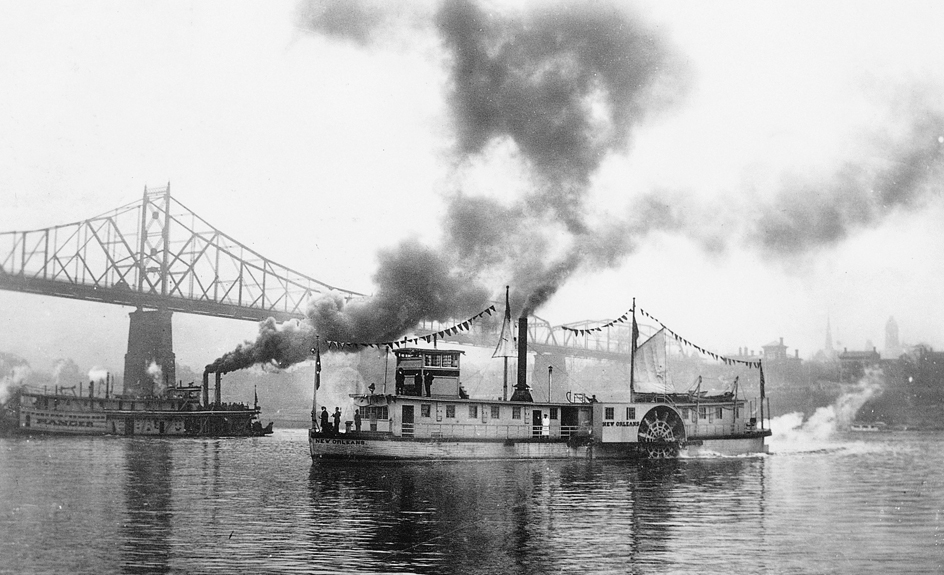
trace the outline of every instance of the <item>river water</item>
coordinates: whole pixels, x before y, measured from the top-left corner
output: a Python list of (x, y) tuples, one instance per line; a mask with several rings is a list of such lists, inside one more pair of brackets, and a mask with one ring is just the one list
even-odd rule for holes
[(944, 573), (944, 432), (852, 433), (810, 428), (786, 416), (775, 421), (770, 455), (621, 463), (585, 461), (374, 464), (312, 463), (307, 453), (306, 430), (280, 430), (268, 438), (202, 439), (150, 439), (115, 437), (0, 437), (0, 573), (525, 573)]

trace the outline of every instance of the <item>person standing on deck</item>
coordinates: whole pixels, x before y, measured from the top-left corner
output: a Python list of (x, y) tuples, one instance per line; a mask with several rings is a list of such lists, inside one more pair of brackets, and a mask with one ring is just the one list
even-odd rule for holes
[(405, 374), (402, 368), (398, 368), (395, 376), (396, 388), (396, 394), (401, 396), (404, 392), (405, 380)]
[(425, 392), (427, 397), (431, 397), (431, 386), (433, 382), (434, 378), (433, 372), (427, 371), (424, 378)]
[(422, 396), (422, 374), (418, 371), (414, 377), (414, 395)]
[(324, 406), (322, 406), (322, 410), (320, 414), (320, 425), (322, 433), (327, 433), (330, 431), (329, 420), (329, 415)]
[(354, 420), (355, 430), (358, 434), (361, 430), (361, 416), (358, 409), (355, 409), (354, 416)]
[(334, 433), (340, 433), (341, 410), (338, 406), (333, 414), (334, 424)]

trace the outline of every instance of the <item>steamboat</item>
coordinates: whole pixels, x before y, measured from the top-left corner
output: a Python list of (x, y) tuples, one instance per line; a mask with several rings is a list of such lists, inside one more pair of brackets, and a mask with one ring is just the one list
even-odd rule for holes
[[(397, 374), (395, 393), (352, 394), (348, 413), (355, 409), (354, 427), (348, 421), (344, 430), (330, 423), (324, 406), (319, 414), (314, 400), (309, 440), (312, 459), (382, 460), (539, 459), (626, 459), (767, 453), (766, 438), (771, 435), (763, 414), (763, 388), (758, 402), (740, 398), (737, 390), (713, 395), (705, 393), (631, 393), (628, 401), (599, 400), (593, 395), (568, 393), (565, 402), (535, 402), (526, 381), (527, 318), (521, 317), (518, 326), (518, 359), (517, 380), (510, 400), (469, 398), (460, 384), (461, 350), (406, 348), (395, 349)], [(760, 406), (760, 421), (753, 413)]]
[(222, 403), (221, 398), (221, 374), (216, 372), (214, 401), (209, 400), (209, 372), (204, 372), (202, 386), (171, 386), (156, 396), (133, 396), (113, 395), (106, 380), (104, 394), (96, 395), (94, 382), (89, 383), (87, 396), (81, 386), (77, 394), (74, 388), (55, 388), (53, 392), (26, 388), (20, 389), (11, 408), (18, 432), (85, 435), (167, 436), (215, 437), (238, 436), (264, 436), (272, 433), (272, 422), (263, 428), (258, 418), (260, 412), (257, 397), (253, 406), (239, 403)]

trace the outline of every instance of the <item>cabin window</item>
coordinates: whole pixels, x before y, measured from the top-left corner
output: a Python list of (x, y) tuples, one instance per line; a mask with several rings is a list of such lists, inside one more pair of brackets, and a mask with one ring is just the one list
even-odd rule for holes
[(721, 419), (723, 416), (723, 409), (722, 407), (718, 407), (716, 410), (716, 418)]
[(699, 419), (703, 419), (707, 418), (707, 408), (705, 407), (700, 407), (699, 410)]
[(500, 417), (500, 406), (495, 405), (491, 405), (491, 418), (494, 419), (499, 419)]
[(373, 407), (368, 407), (364, 408), (364, 414), (368, 419), (373, 420), (383, 420), (388, 419), (388, 406), (375, 406)]
[(469, 418), (473, 419), (477, 419), (478, 417), (478, 406), (476, 405), (469, 405)]
[(739, 413), (740, 411), (738, 406), (735, 406), (734, 411), (734, 418), (737, 419), (740, 417)]
[(426, 355), (426, 366), (433, 366), (437, 367), (440, 366), (440, 355)]
[(429, 404), (421, 404), (421, 417), (427, 418), (431, 417), (431, 405)]
[(515, 419), (520, 420), (521, 418), (521, 407), (517, 406), (513, 406), (512, 411), (512, 419)]
[(629, 420), (635, 420), (636, 418), (635, 408), (633, 407), (626, 407), (626, 419)]
[(554, 407), (550, 408), (550, 419), (553, 420), (557, 420), (558, 418), (558, 408)]
[(454, 367), (458, 365), (457, 361), (453, 355), (443, 355), (441, 363), (442, 367)]
[(446, 418), (455, 418), (455, 405), (446, 405)]
[(605, 410), (604, 419), (607, 420), (613, 420), (615, 416), (615, 408), (611, 407), (606, 407)]
[(683, 408), (681, 414), (682, 412), (682, 419), (684, 420), (688, 420), (690, 415), (689, 413), (689, 409), (685, 408)]

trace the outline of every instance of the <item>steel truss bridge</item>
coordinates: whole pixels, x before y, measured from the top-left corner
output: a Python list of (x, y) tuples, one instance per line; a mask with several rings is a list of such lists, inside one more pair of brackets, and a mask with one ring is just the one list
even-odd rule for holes
[(37, 230), (0, 233), (0, 289), (85, 300), (213, 316), (259, 321), (272, 317), (280, 321), (304, 317), (305, 307), (310, 297), (334, 290), (349, 298), (362, 296), (356, 292), (335, 287), (274, 262), (214, 227), (171, 196), (169, 183), (165, 188), (145, 190), (142, 199), (91, 219)]
[[(173, 365), (170, 317), (173, 312), (255, 321), (272, 317), (279, 321), (304, 318), (309, 299), (333, 291), (348, 299), (362, 297), (361, 293), (339, 288), (272, 261), (217, 228), (172, 197), (168, 186), (145, 190), (141, 199), (90, 219), (35, 230), (0, 232), (0, 289), (136, 307), (138, 311), (132, 313), (124, 381), (145, 379), (147, 361), (155, 359), (154, 348), (161, 348), (158, 364)], [(630, 335), (628, 327), (615, 325), (602, 332), (580, 336), (535, 317), (529, 323), (529, 348), (538, 353), (628, 361)], [(495, 340), (480, 333), (468, 343), (493, 346)], [(592, 327), (597, 322), (580, 322), (569, 327)], [(163, 332), (163, 340), (153, 341), (152, 332)], [(129, 369), (129, 362), (137, 365), (137, 372)], [(156, 310), (152, 316), (142, 309)]]

